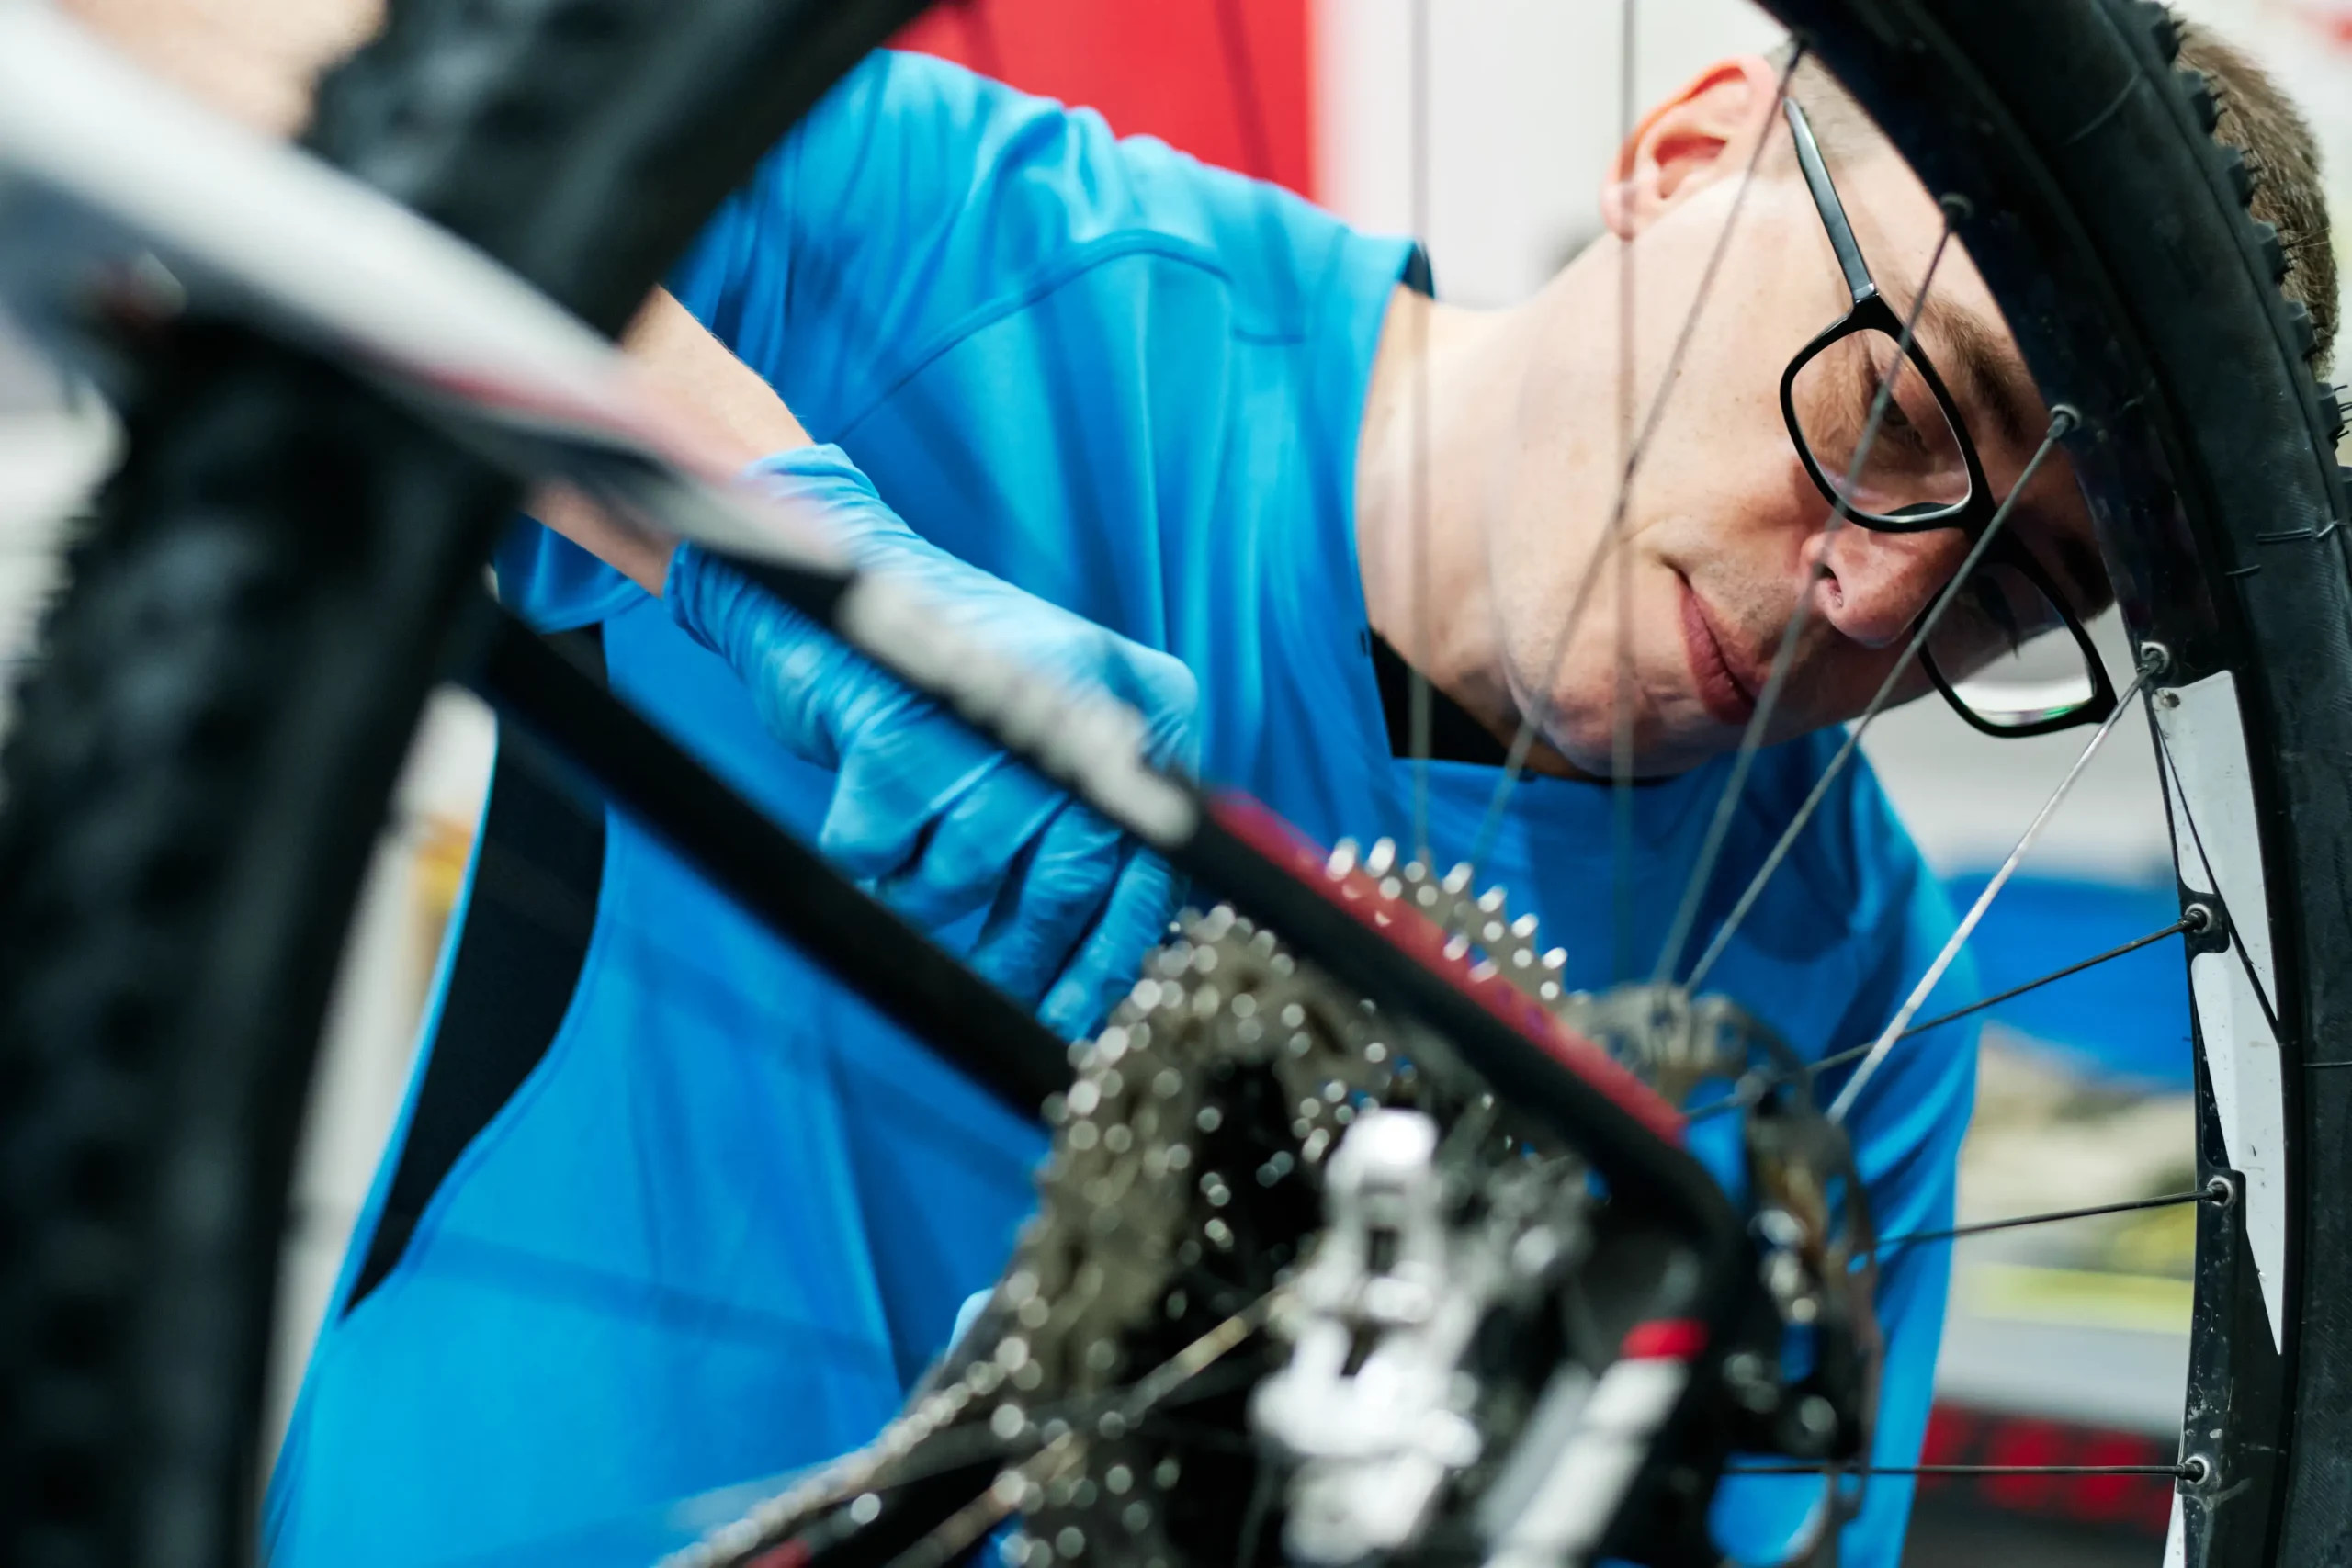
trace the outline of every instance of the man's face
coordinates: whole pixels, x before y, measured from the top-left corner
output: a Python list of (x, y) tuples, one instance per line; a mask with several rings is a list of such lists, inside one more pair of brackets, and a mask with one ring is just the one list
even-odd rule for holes
[[(1622, 466), (1618, 332), (1630, 320), (1636, 422), (1651, 410), (1738, 186), (1747, 148), (1733, 141), (1715, 161), (1730, 168), (1669, 171), (1646, 207), (1616, 215), (1631, 243), (1597, 245), (1553, 286), (1568, 308), (1544, 311), (1534, 370), (1516, 390), (1515, 441), (1487, 561), (1509, 677), (1520, 705), (1551, 683), (1554, 743), (1581, 769), (1609, 772), (1620, 626), (1626, 627), (1638, 771), (1651, 777), (1681, 771), (1736, 745), (1815, 565), (1822, 570), (1768, 738), (1781, 739), (1859, 715), (1898, 659), (1918, 618), (1952, 576), (1971, 541), (1953, 528), (1905, 536), (1829, 525), (1831, 508), (1804, 468), (1778, 400), (1789, 360), (1851, 303), (1815, 206), (1785, 151), (1767, 157), (1742, 206), (1733, 240), (1640, 466), (1624, 517), (1622, 552), (1605, 555), (1556, 682), (1546, 682), (1567, 606), (1609, 527)], [(2007, 497), (2043, 438), (2050, 420), (1984, 284), (1955, 243), (1937, 267), (1917, 336), (1959, 406), (1996, 496)], [(1943, 227), (1938, 205), (1897, 156), (1883, 152), (1830, 164), (1874, 279), (1899, 313), (1909, 310)], [(2085, 619), (2107, 596), (2087, 513), (2064, 457), (2052, 455), (2006, 525), (2034, 555)], [(1872, 389), (1869, 376), (1820, 377), (1817, 395), (1853, 401), (1820, 414), (1860, 427)], [(1986, 657), (2006, 645), (1983, 607), (1963, 592), (1947, 615), (1974, 618)], [(1631, 317), (1619, 310), (1619, 254), (1634, 267)], [(1916, 663), (1897, 691), (1905, 699), (1931, 689)]]

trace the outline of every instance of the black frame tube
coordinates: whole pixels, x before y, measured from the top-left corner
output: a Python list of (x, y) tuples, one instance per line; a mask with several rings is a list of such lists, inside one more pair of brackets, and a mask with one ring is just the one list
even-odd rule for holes
[(1022, 1115), (1035, 1117), (1045, 1099), (1068, 1086), (1067, 1045), (1031, 1014), (855, 885), (512, 615), (500, 609), (468, 681), (478, 693), (580, 769), (606, 797), (663, 840), (747, 911), (839, 977), (881, 1013), (917, 1035), (966, 1075)]

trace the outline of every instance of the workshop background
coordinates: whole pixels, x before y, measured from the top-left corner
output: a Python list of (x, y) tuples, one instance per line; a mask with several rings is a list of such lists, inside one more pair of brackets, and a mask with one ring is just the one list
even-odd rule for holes
[[(1424, 234), (1442, 294), (1476, 305), (1522, 298), (1599, 231), (1598, 178), (1620, 136), (1618, 5), (1589, 0), (948, 0), (902, 39), (1037, 91), (1099, 107), (1121, 132), (1155, 134), (1205, 159), (1282, 181), (1369, 228)], [(2171, 1461), (2186, 1359), (2189, 1212), (2174, 1210), (1967, 1244), (1960, 1257), (1929, 1459), (2030, 1463)], [(288, 1251), (277, 1387), (282, 1411), (404, 1085), (435, 953), (472, 839), (495, 738), (487, 712), (454, 692), (436, 697), (388, 820), (336, 997), (297, 1201), (304, 1227)], [(1994, 1010), (1962, 1185), (1963, 1220), (2177, 1190), (2188, 1173), (2189, 1049), (2181, 953), (2171, 940)], [(2151, 747), (2138, 713), (2100, 757), (1972, 944), (1987, 992), (2168, 923), (2177, 907)], [(57, 581), (56, 538), (115, 450), (113, 422), (93, 399), (70, 393), (0, 321), (0, 662), (28, 659), (37, 607)], [(1867, 746), (1900, 810), (1957, 900), (1973, 895), (2075, 755), (2074, 739), (1995, 744), (1924, 703), (1881, 721)], [(1927, 1487), (1910, 1560), (1929, 1566), (2004, 1552), (2024, 1564), (2149, 1562), (2166, 1517), (2166, 1483), (2126, 1476), (2075, 1483), (2016, 1476)], [(2326, 153), (2334, 211), (2352, 215), (2352, 0), (2192, 0), (2180, 8), (2217, 27), (2270, 67), (2311, 115)], [(1724, 53), (1774, 45), (1780, 29), (1743, 0), (1642, 0), (1635, 47), (1637, 102), (1646, 102)], [(1220, 28), (1220, 4), (1245, 24)]]

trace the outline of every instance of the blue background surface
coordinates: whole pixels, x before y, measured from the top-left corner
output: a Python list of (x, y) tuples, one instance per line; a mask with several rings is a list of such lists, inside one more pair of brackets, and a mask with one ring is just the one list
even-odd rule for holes
[[(2192, 1087), (2188, 992), (2182, 941), (2176, 935), (1989, 1010), (1985, 1017), (2018, 1032), (2086, 1075), (2153, 1090), (2188, 1092)], [(2178, 917), (2177, 891), (2169, 884), (2127, 885), (2020, 874), (1999, 895), (1970, 942), (1984, 995), (1992, 995), (2172, 924)], [(1955, 909), (1965, 910), (1985, 886), (1989, 872), (1947, 878), (1946, 890)]]

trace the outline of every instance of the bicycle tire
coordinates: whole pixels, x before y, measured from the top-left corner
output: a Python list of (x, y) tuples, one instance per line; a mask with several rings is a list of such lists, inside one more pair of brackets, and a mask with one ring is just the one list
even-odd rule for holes
[[(129, 449), (68, 569), (72, 586), (44, 620), (0, 772), (0, 1562), (198, 1562), (252, 1561), (256, 1427), (294, 1141), (338, 952), (403, 750), (490, 543), (520, 491), (317, 362), (238, 333), (194, 325), (150, 355), (127, 412)], [(921, 7), (916, 0), (733, 5), (732, 25), (679, 28), (671, 8), (637, 0), (524, 0), (516, 5), (399, 7), (384, 35), (323, 84), (311, 142), (413, 206), (444, 218), (589, 321), (614, 331), (750, 162), (850, 64)], [(566, 182), (616, 221), (611, 248), (555, 243), (549, 191)], [(617, 129), (565, 182), (547, 181), (544, 165), (591, 118)], [(735, 89), (724, 102), (666, 85), (723, 68)], [(408, 92), (421, 72), (458, 90)]]
[[(52, 616), (0, 773), (0, 1248), (15, 1260), (0, 1292), (0, 1555), (12, 1562), (219, 1564), (250, 1555), (251, 1472), (286, 1174), (334, 953), (405, 739), (512, 488), (316, 365), (232, 333), (185, 332), (139, 399), (130, 455)], [(2127, 526), (2113, 539), (2137, 630), (2165, 639), (2185, 673), (2231, 672), (2239, 685), (2268, 897), (2282, 1058), (2297, 1064), (2352, 1055), (2346, 1022), (2352, 908), (2305, 868), (2352, 864), (2352, 589), (2343, 561), (2344, 485), (2327, 451), (2331, 412), (2307, 365), (2308, 329), (2278, 291), (2281, 256), (2246, 210), (2254, 185), (2221, 144), (2159, 7), (2130, 0), (1776, 0), (1934, 185), (1973, 194), (1977, 215), (1962, 230), (2046, 388), (2093, 416), (2076, 454)], [(385, 35), (326, 84), (311, 145), (465, 235), (599, 326), (614, 330), (723, 191), (836, 74), (919, 6), (911, 0), (406, 0)], [(2199, 1278), (2198, 1371), (2245, 1420), (2211, 1495), (2193, 1512), (2193, 1562), (2338, 1562), (2352, 1503), (2352, 1221), (2316, 1198), (2342, 1190), (2352, 1085), (2288, 1074), (2283, 1342), (2249, 1351), (2266, 1306), (2241, 1243)]]
[[(2344, 988), (2352, 960), (2342, 896), (2326, 879), (2352, 833), (2345, 642), (2352, 604), (2343, 542), (2346, 479), (2333, 457), (2343, 411), (2311, 371), (2315, 336), (2307, 309), (2281, 292), (2290, 264), (2273, 227), (2252, 215), (2257, 186), (2243, 152), (2216, 140), (2216, 102), (2199, 73), (2175, 69), (2181, 29), (2163, 6), (1969, 0), (1877, 6), (1833, 1), (1775, 7), (1801, 26), (1816, 22), (1816, 45), (1936, 190), (2005, 192), (1960, 228), (2046, 392), (2094, 413), (2101, 443), (2070, 442), (2077, 465), (2140, 531), (2102, 517), (2103, 542), (2119, 566), (2127, 622), (2171, 653), (2165, 685), (2182, 691), (2227, 671), (2236, 688), (2268, 897), (2283, 1155), (2283, 1265), (2266, 1286), (2250, 1253), (2248, 1209), (2202, 1213), (2183, 1456), (2206, 1467), (2179, 1498), (2184, 1555), (2188, 1563), (2336, 1563), (2352, 1544), (2352, 1388), (2342, 1304), (2352, 1280), (2352, 1230), (2325, 1195), (2345, 1190), (2346, 1086), (2301, 1065), (2344, 1057)], [(2239, 1180), (2218, 1133), (2211, 1056), (2248, 1048), (2199, 1013), (2199, 1174)], [(2181, 529), (2193, 581), (2146, 535)], [(2060, 318), (2089, 300), (2112, 331), (2103, 337)]]

